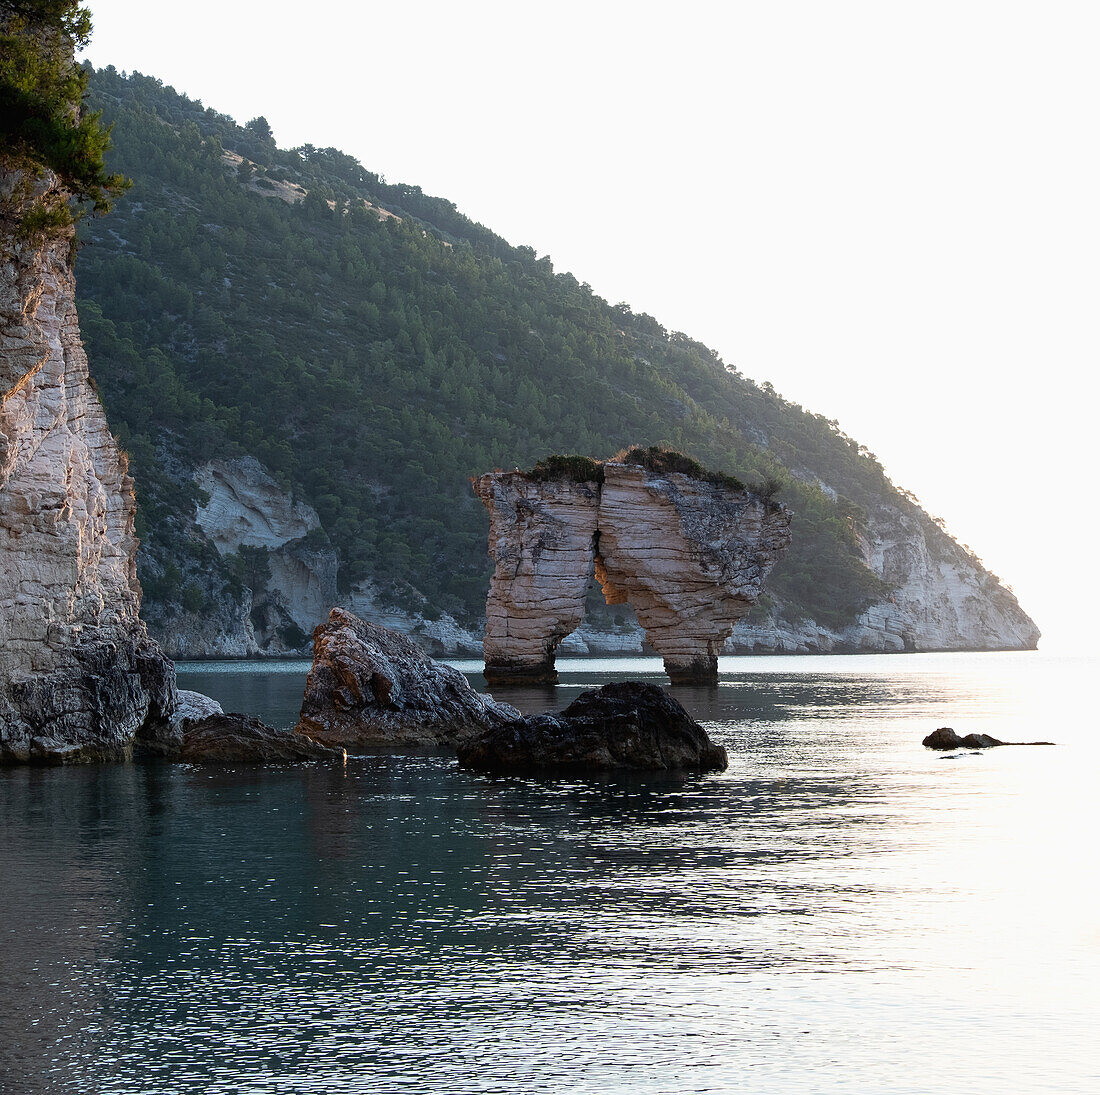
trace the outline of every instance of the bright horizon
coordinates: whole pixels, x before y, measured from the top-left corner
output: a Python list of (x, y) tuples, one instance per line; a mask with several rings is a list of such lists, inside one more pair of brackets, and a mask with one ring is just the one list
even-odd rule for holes
[(1100, 153), (1095, 146), (1099, 14), (1087, 4), (932, 3), (901, 8), (870, 3), (726, 5), (720, 15), (695, 3), (669, 9), (645, 4), (555, 5), (552, 14), (499, 3), (414, 3), (374, 10), (338, 1), (304, 19), (299, 5), (226, 5), (197, 0), (180, 12), (127, 0), (90, 0), (94, 29), (87, 60), (153, 76), (239, 121), (264, 114), (281, 147), (335, 145), (393, 181), (417, 184), (517, 244), (529, 244), (612, 302), (623, 301), (715, 348), (730, 365), (828, 419), (876, 453), (894, 484), (911, 491), (1014, 590), (1044, 633), (1044, 650), (1084, 643), (1100, 599), (1093, 588), (1070, 596), (1069, 579), (1085, 585), (1093, 557), (1087, 488), (1096, 397)]

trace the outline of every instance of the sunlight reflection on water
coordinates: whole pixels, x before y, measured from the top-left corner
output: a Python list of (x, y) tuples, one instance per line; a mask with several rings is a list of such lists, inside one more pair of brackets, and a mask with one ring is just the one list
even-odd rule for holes
[[(1083, 687), (1095, 678), (1096, 663), (1031, 655), (927, 656), (723, 659), (721, 686), (675, 692), (730, 753), (730, 770), (717, 776), (495, 781), (462, 772), (448, 753), (356, 758), (345, 773), (324, 768), (215, 770), (153, 765), (0, 772), (0, 872), (0, 1090), (136, 1092), (494, 1092), (1082, 1092), (1098, 1088), (1093, 1038), (1100, 1001), (1095, 775), (1100, 754)], [(181, 683), (285, 725), (294, 721), (307, 663), (181, 666)], [(563, 661), (560, 686), (506, 696), (529, 710), (563, 706), (583, 688), (624, 676), (662, 679), (656, 659)], [(920, 747), (920, 738), (940, 724), (1014, 740), (1055, 739), (1059, 747), (939, 756)]]

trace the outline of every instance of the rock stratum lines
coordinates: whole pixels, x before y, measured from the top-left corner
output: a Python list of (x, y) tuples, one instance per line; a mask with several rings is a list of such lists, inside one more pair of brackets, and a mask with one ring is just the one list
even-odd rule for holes
[(22, 230), (28, 211), (61, 205), (68, 199), (52, 172), (31, 173), (0, 164), (0, 495), (0, 759), (8, 761), (62, 761), (128, 757), (137, 739), (152, 748), (167, 749), (174, 734), (170, 719), (176, 700), (173, 666), (149, 637), (139, 615), (141, 592), (136, 573), (135, 497), (125, 455), (119, 450), (89, 376), (75, 308), (71, 226), (36, 235)]
[(488, 600), (485, 645), (486, 676), (491, 682), (555, 680), (554, 657), (560, 642), (583, 622), (586, 591), (593, 576), (600, 583), (607, 604), (631, 603), (648, 642), (662, 657), (673, 682), (716, 679), (718, 654), (737, 623), (758, 599), (768, 572), (790, 543), (790, 513), (782, 506), (745, 489), (679, 472), (655, 472), (633, 464), (609, 462), (602, 465), (602, 480), (540, 479), (521, 472), (485, 474), (473, 486), (490, 515), (489, 553), (495, 564)]

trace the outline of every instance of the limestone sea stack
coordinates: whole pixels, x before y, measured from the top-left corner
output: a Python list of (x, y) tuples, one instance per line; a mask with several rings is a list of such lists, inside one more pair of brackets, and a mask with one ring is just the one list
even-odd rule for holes
[(170, 721), (176, 699), (174, 668), (150, 639), (139, 616), (141, 592), (136, 573), (135, 502), (133, 483), (89, 376), (75, 309), (71, 226), (28, 233), (28, 214), (48, 214), (67, 205), (68, 197), (53, 172), (17, 166), (0, 153), (0, 759), (8, 762), (111, 759), (128, 757), (136, 743), (167, 752), (179, 743)]
[(518, 472), (481, 475), (473, 487), (490, 514), (489, 553), (495, 564), (487, 602), (484, 647), (486, 679), (491, 683), (526, 682), (556, 682), (555, 653), (560, 642), (583, 622), (586, 591), (592, 578), (595, 560), (602, 484), (594, 478), (576, 481), (567, 478), (542, 480)]
[(790, 542), (790, 513), (782, 506), (723, 476), (710, 476), (678, 454), (658, 454), (678, 461), (689, 470), (657, 470), (635, 462), (574, 462), (559, 474), (512, 472), (481, 475), (473, 487), (490, 514), (489, 553), (495, 564), (486, 610), (485, 673), (491, 683), (556, 680), (555, 653), (560, 641), (581, 623), (586, 591), (593, 575), (600, 582), (607, 604), (630, 602), (650, 644), (661, 655), (673, 683), (716, 680), (718, 654), (735, 625), (758, 600), (766, 576)]
[(306, 685), (297, 731), (325, 745), (346, 747), (351, 750), (392, 745), (451, 745), (502, 723), (521, 718), (517, 709), (477, 693), (458, 669), (434, 661), (404, 635), (367, 622), (344, 609), (333, 608), (326, 623), (315, 628), (313, 662)]

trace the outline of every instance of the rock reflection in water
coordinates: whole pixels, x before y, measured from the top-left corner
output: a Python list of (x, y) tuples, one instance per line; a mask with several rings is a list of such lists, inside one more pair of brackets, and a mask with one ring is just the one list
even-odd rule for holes
[[(919, 1060), (919, 1091), (1087, 1090), (1098, 962), (1087, 946), (1084, 873), (1061, 870), (1056, 833), (1095, 830), (1094, 799), (1066, 792), (1086, 753), (1003, 750), (947, 769), (918, 745), (930, 710), (947, 720), (975, 710), (991, 721), (1017, 672), (972, 678), (933, 672), (784, 672), (726, 674), (720, 687), (675, 693), (730, 751), (731, 769), (717, 776), (494, 780), (462, 772), (447, 752), (353, 757), (346, 770), (208, 769), (158, 765), (0, 773), (0, 993), (0, 1090), (241, 1092), (704, 1091), (899, 1091), (897, 1059)], [(520, 705), (559, 708), (603, 675), (590, 672), (549, 692), (527, 692)], [(226, 672), (187, 682), (236, 708)], [(1031, 691), (1046, 706), (1058, 683), (1038, 676)], [(1042, 1031), (1043, 1053), (1030, 1053), (1019, 1026)], [(1038, 931), (1057, 911), (1059, 932)], [(1047, 786), (1058, 795), (1036, 800), (1032, 789)], [(941, 1038), (945, 1012), (957, 1038)], [(980, 1042), (982, 1055), (956, 1050)]]

